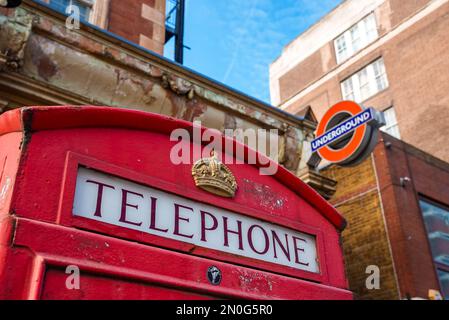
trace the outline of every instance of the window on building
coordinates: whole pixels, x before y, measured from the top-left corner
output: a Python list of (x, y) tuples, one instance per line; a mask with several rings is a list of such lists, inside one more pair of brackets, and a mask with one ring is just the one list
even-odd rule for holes
[(370, 94), (370, 83), (369, 79), (368, 70), (366, 67), (365, 69), (361, 70), (359, 74), (360, 93), (362, 97), (368, 97)]
[(383, 58), (380, 58), (355, 74), (345, 80), (341, 83), (343, 99), (347, 100), (351, 100), (359, 103), (373, 96), (379, 92), (386, 89), (389, 85), (385, 67)]
[(79, 8), (80, 12), (80, 19), (84, 21), (90, 22), (91, 21), (90, 17), (93, 10), (95, 0), (50, 0), (49, 2), (50, 6), (51, 6), (57, 10), (65, 13), (67, 8), (68, 7), (72, 5), (76, 6)]
[(356, 52), (360, 50), (361, 46), (361, 38), (359, 28), (360, 30), (359, 25), (356, 25), (350, 29), (351, 40), (353, 51)]
[(341, 58), (342, 60), (347, 58), (348, 56), (348, 52), (346, 43), (344, 35), (336, 40), (336, 44), (337, 56)]
[(345, 97), (345, 100), (351, 100), (351, 101), (355, 100), (354, 90), (354, 86), (351, 78), (349, 78), (349, 79), (343, 82), (342, 88), (343, 92), (343, 96)]
[(446, 299), (449, 299), (449, 209), (424, 199), (420, 199), (420, 205), (426, 228), (435, 265), (437, 270), (437, 274), (439, 279), (441, 292)]
[(446, 299), (448, 299), (449, 297), (449, 271), (441, 270), (443, 269), (438, 269), (438, 277), (440, 282), (442, 294), (445, 298)]
[(370, 14), (370, 15), (366, 17), (363, 21), (363, 22), (365, 29), (367, 41), (368, 44), (372, 42), (378, 38), (378, 31), (377, 26), (376, 19), (374, 14)]
[(386, 119), (386, 124), (385, 126), (381, 128), (381, 130), (387, 133), (396, 138), (400, 139), (400, 135), (398, 123), (394, 107), (390, 107), (384, 111), (385, 121)]
[(377, 92), (379, 92), (387, 88), (388, 86), (388, 82), (387, 78), (386, 71), (383, 59), (380, 59), (373, 63), (373, 67), (377, 88)]
[(336, 51), (337, 63), (341, 63), (371, 43), (378, 38), (378, 33), (376, 19), (374, 13), (372, 13), (366, 17), (353, 26), (345, 32), (334, 41), (335, 51)]

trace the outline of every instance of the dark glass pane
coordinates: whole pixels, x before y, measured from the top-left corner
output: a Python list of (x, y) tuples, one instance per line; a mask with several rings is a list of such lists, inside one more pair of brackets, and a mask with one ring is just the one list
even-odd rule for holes
[(421, 200), (420, 204), (432, 250), (432, 253), (435, 261), (449, 266), (449, 210), (444, 209), (441, 207), (437, 206), (425, 201)]
[[(423, 200), (420, 200), (420, 205), (426, 228), (434, 261), (435, 261), (443, 265), (449, 266), (449, 209), (444, 208)], [(438, 270), (438, 275), (441, 287), (442, 293), (446, 298), (449, 298), (449, 273), (442, 270)]]
[(442, 294), (443, 295), (445, 299), (449, 299), (449, 272), (444, 271), (442, 270), (438, 270), (438, 275), (441, 286)]

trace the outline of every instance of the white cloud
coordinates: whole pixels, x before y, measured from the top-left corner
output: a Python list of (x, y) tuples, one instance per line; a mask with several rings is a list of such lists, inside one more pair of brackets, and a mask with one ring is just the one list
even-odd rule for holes
[[(230, 0), (214, 0), (210, 2), (203, 2), (205, 6), (213, 7), (215, 12), (204, 11), (204, 16), (219, 21), (214, 21), (214, 25), (222, 29), (217, 32), (205, 29), (204, 33), (213, 34), (210, 39), (216, 43), (216, 52), (210, 52), (211, 59), (215, 59), (216, 63), (224, 63), (221, 76), (217, 76), (222, 82), (259, 99), (269, 102), (269, 65), (280, 55), (282, 48), (332, 8), (338, 4), (341, 0)], [(193, 4), (196, 0), (188, 1)]]

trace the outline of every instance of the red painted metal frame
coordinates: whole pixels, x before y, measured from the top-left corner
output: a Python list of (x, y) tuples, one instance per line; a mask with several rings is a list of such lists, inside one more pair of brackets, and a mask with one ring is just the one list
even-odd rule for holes
[[(129, 151), (144, 162), (153, 161), (155, 154), (139, 153), (140, 147), (146, 139), (152, 139), (159, 152), (166, 153), (170, 147), (167, 137), (175, 128), (193, 129), (191, 123), (149, 113), (103, 107), (34, 107), (8, 112), (0, 117), (0, 141), (10, 145), (5, 149), (8, 159), (21, 159), (15, 164), (7, 163), (9, 176), (16, 177), (10, 203), (4, 209), (0, 208), (0, 298), (19, 299), (108, 297), (108, 290), (102, 295), (88, 295), (115, 281), (128, 288), (126, 297), (139, 297), (139, 292), (145, 292), (147, 298), (181, 297), (186, 298), (312, 299), (353, 299), (347, 288), (338, 231), (344, 227), (345, 221), (337, 211), (313, 190), (281, 166), (274, 177), (259, 177), (257, 169), (260, 165), (230, 165), (239, 181), (246, 176), (251, 182), (271, 185), (274, 193), (285, 197), (285, 207), (278, 211), (263, 206), (247, 190), (240, 190), (235, 199), (224, 199), (195, 188), (188, 166), (168, 169), (172, 165), (163, 158), (153, 167), (137, 165)], [(220, 252), (71, 215), (77, 171), (80, 166), (88, 167), (96, 170), (184, 197), (316, 236), (321, 274), (316, 274), (257, 260)], [(91, 290), (81, 291), (88, 296), (79, 296), (76, 291), (60, 290), (56, 287), (64, 275), (60, 271), (70, 263), (80, 267)], [(219, 287), (210, 285), (205, 276), (207, 268), (212, 264), (221, 268), (225, 279)], [(245, 158), (256, 152), (245, 147)], [(124, 149), (124, 156), (116, 153), (117, 145)], [(0, 147), (0, 159), (5, 154)]]
[[(193, 123), (161, 115), (133, 110), (128, 110), (106, 107), (85, 107), (31, 107), (19, 109), (8, 112), (0, 117), (0, 135), (7, 132), (34, 131), (79, 128), (118, 128), (156, 132), (169, 135), (173, 130), (182, 128), (192, 132), (193, 128)], [(290, 172), (281, 166), (274, 164), (277, 168), (277, 172), (274, 177), (309, 202), (339, 230), (344, 230), (346, 222), (339, 212), (315, 191)], [(245, 145), (243, 147), (246, 159), (256, 152)], [(259, 153), (254, 159), (263, 159), (262, 163), (273, 162)], [(240, 145), (237, 141), (233, 140), (233, 146)], [(228, 138), (223, 136), (223, 146)], [(262, 167), (260, 160), (255, 166)], [(203, 133), (208, 128), (202, 128)]]
[[(64, 184), (57, 221), (63, 225), (76, 227), (85, 230), (93, 230), (106, 235), (112, 235), (119, 238), (128, 239), (185, 252), (191, 254), (253, 267), (258, 269), (265, 270), (318, 282), (328, 282), (327, 268), (323, 267), (327, 265), (324, 250), (324, 241), (320, 230), (309, 226), (286, 219), (271, 216), (262, 210), (258, 211), (229, 202), (220, 207), (251, 217), (294, 230), (315, 236), (320, 268), (320, 273), (313, 273), (254, 259), (200, 247), (187, 243), (148, 234), (138, 233), (134, 230), (72, 215), (72, 210), (74, 199), (78, 167), (85, 167), (148, 186), (172, 193), (196, 201), (203, 198), (204, 194), (195, 189), (189, 190), (167, 182), (126, 169), (118, 167), (102, 161), (69, 152), (67, 157), (66, 168), (64, 176)], [(215, 202), (204, 200), (199, 200), (212, 206), (216, 206)]]
[[(44, 274), (45, 270), (54, 267), (64, 268), (69, 265), (77, 265), (83, 273), (141, 282), (184, 291), (211, 297), (233, 299), (297, 299), (323, 299), (336, 300), (353, 298), (351, 293), (345, 290), (322, 285), (311, 282), (241, 267), (236, 271), (236, 266), (218, 261), (189, 256), (184, 254), (100, 235), (94, 235), (90, 232), (52, 225), (21, 218), (18, 223), (17, 234), (18, 240), (15, 244), (20, 247), (28, 247), (32, 246), (35, 254), (31, 261), (31, 268), (29, 272), (29, 285), (26, 291), (27, 295), (21, 298), (34, 299), (41, 299), (45, 279)], [(221, 286), (212, 286), (206, 279), (205, 275), (210, 264), (217, 266), (228, 279), (224, 279)], [(255, 281), (267, 281), (271, 287), (264, 290), (253, 291), (251, 285), (245, 284), (246, 280)], [(107, 251), (107, 255), (98, 260), (86, 259), (86, 254), (79, 247), (81, 242), (91, 247), (88, 253), (96, 258), (105, 255), (103, 251)], [(125, 268), (121, 263), (116, 257), (125, 256), (128, 260)], [(149, 261), (170, 261), (171, 265), (157, 263), (153, 264)]]

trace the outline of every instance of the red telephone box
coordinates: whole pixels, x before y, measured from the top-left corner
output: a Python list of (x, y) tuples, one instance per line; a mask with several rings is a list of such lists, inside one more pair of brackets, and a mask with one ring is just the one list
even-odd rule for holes
[[(7, 112), (0, 117), (0, 299), (212, 299), (216, 298), (271, 299), (353, 299), (347, 288), (339, 233), (344, 227), (345, 221), (336, 210), (313, 190), (291, 173), (279, 166), (275, 175), (268, 176), (259, 174), (260, 164), (236, 164), (223, 165), (212, 158), (198, 161), (196, 168), (189, 164), (173, 164), (170, 155), (178, 141), (170, 141), (170, 134), (176, 129), (194, 130), (191, 123), (159, 115), (136, 111), (102, 107), (30, 107)], [(229, 188), (237, 186), (234, 197), (210, 192), (212, 181)], [(66, 282), (74, 267), (79, 269), (79, 287), (69, 287)], [(245, 160), (256, 153), (243, 146)], [(195, 147), (194, 141), (183, 141), (190, 149)], [(226, 170), (221, 181), (215, 173)], [(210, 188), (198, 188), (203, 181)], [(231, 140), (234, 147), (243, 145)], [(197, 176), (191, 171), (199, 169)]]

